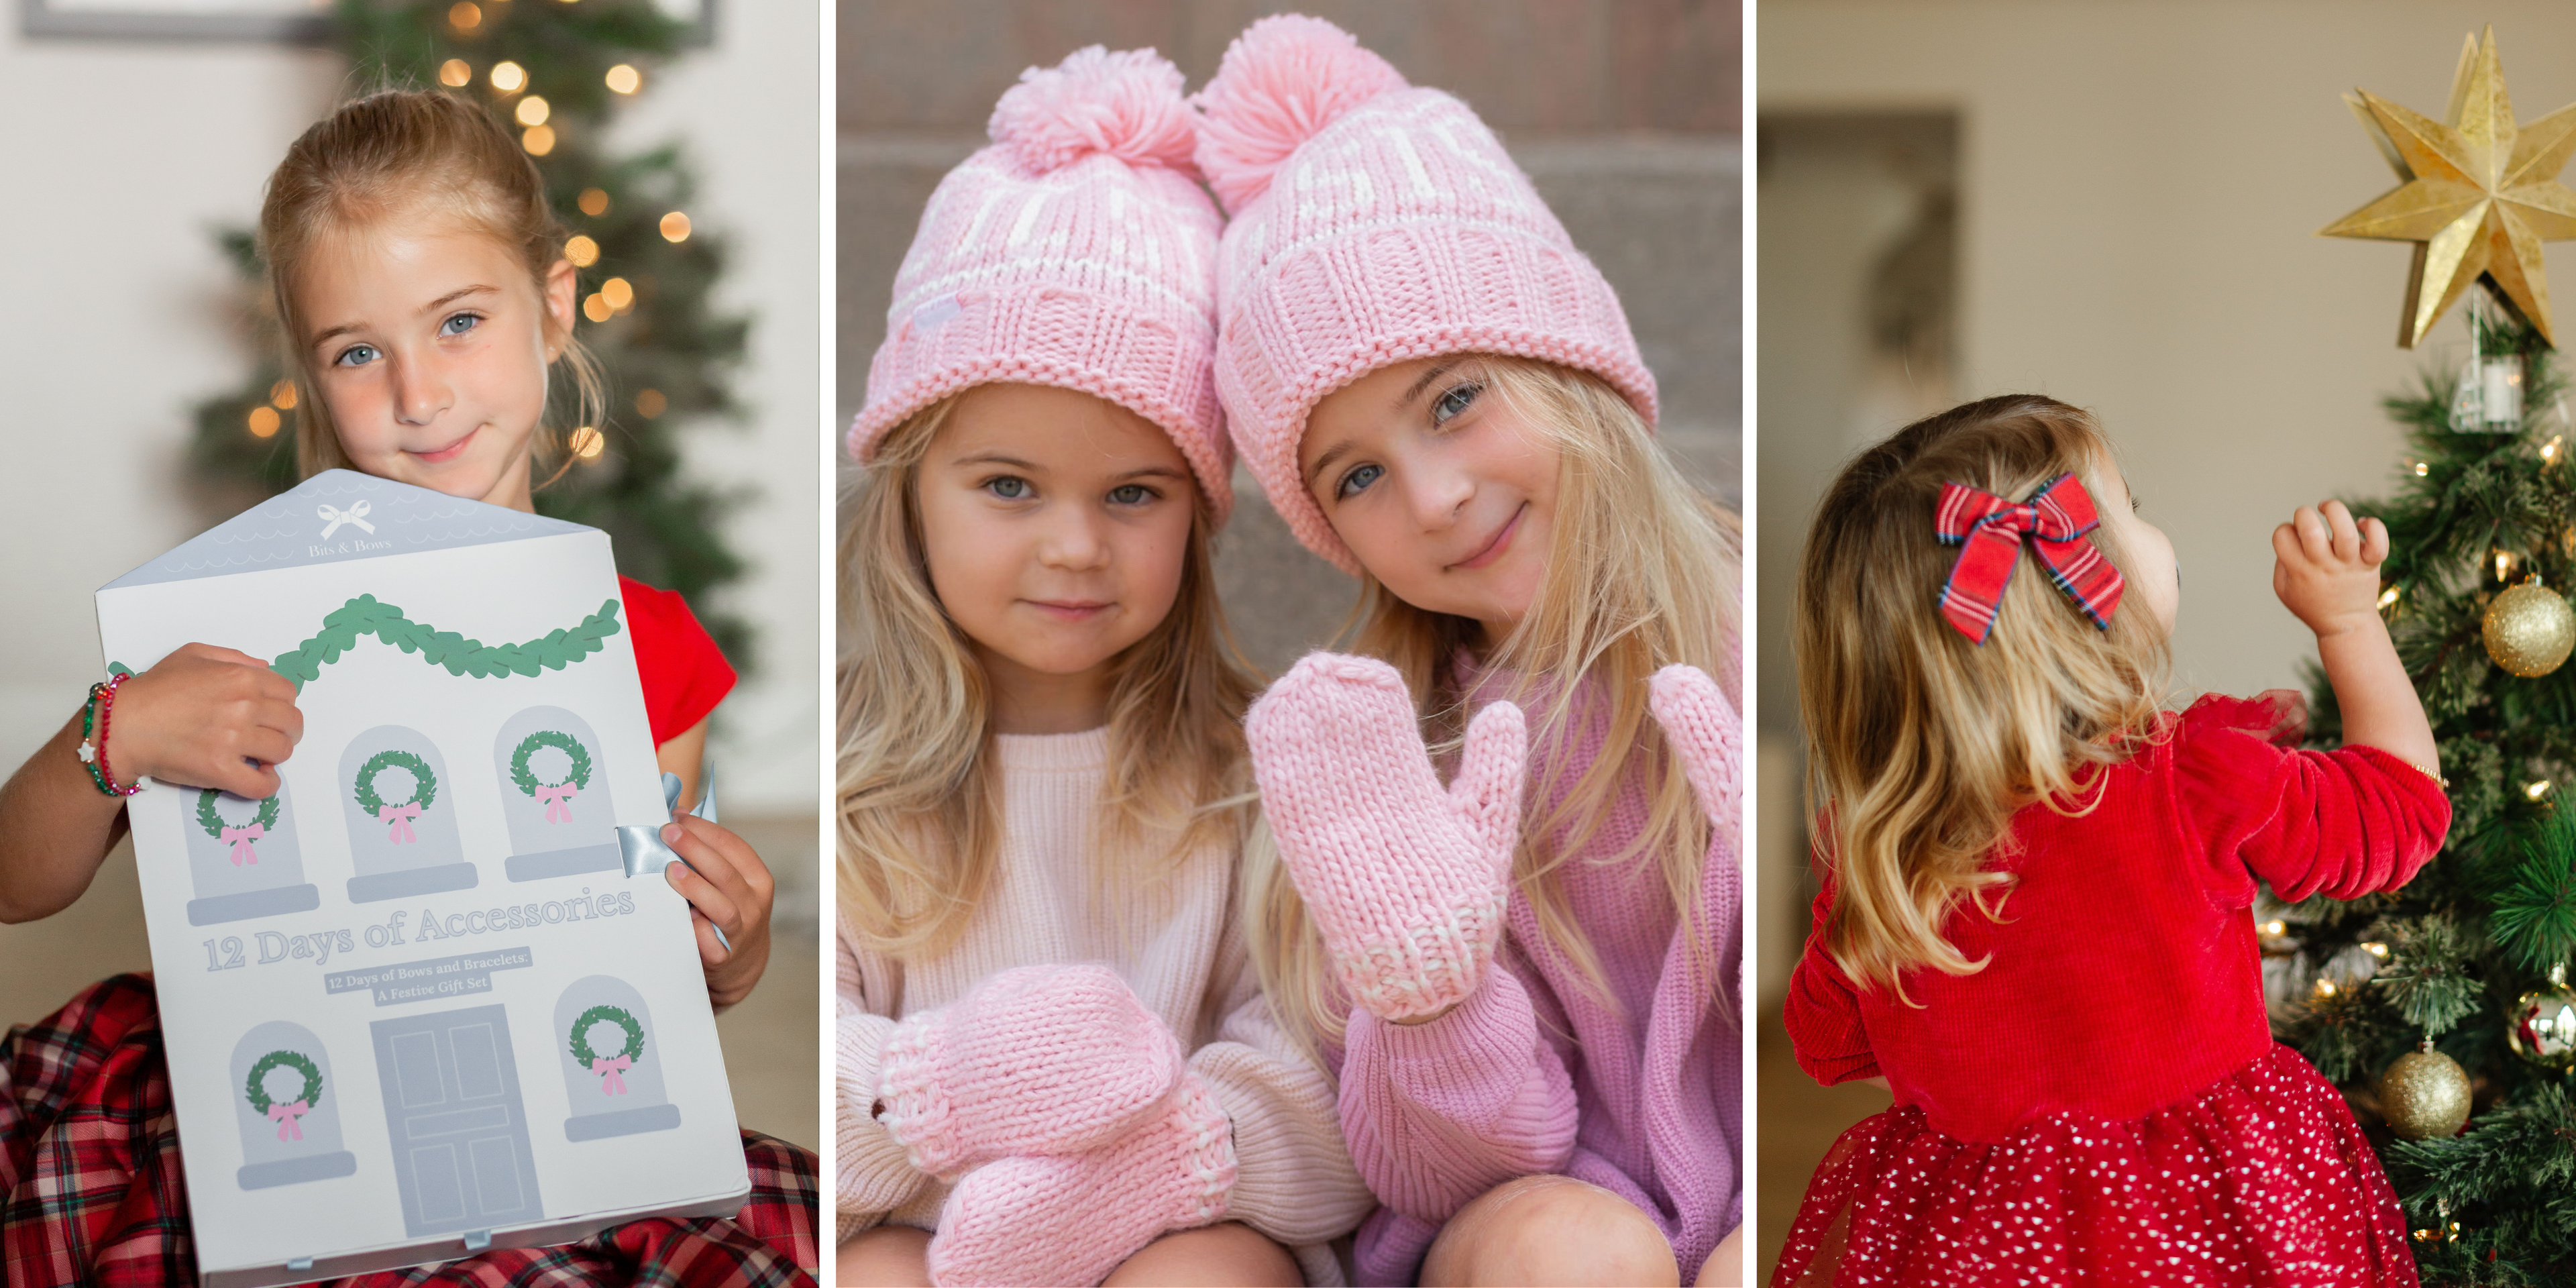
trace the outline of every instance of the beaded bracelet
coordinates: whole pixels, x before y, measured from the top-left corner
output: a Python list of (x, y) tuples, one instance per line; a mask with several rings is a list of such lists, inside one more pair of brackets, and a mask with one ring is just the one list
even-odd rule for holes
[(91, 685), (83, 716), (83, 739), (76, 751), (100, 793), (114, 797), (129, 797), (141, 790), (141, 782), (121, 787), (116, 784), (105, 751), (112, 715), (112, 709), (115, 691), (128, 676), (121, 672), (111, 676), (109, 680)]

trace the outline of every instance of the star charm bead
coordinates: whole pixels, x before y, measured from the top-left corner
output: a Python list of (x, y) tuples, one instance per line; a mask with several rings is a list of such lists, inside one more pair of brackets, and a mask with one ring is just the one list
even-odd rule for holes
[(92, 742), (85, 740), (78, 745), (77, 752), (79, 759), (86, 764), (95, 763), (97, 752)]
[(2440, 123), (2363, 91), (2344, 97), (2402, 181), (2399, 187), (2320, 231), (2324, 235), (2416, 242), (2399, 344), (2412, 349), (2452, 304), (2484, 276), (2512, 310), (2554, 347), (2542, 250), (2542, 241), (2576, 238), (2576, 194), (2556, 178), (2576, 150), (2576, 103), (2517, 128), (2512, 115), (2491, 26), (2466, 42), (2455, 76), (2446, 121)]

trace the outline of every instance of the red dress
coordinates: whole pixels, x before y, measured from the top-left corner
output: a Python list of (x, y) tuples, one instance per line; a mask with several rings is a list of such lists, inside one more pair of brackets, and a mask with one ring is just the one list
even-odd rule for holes
[[(1884, 1074), (1896, 1106), (1845, 1132), (1811, 1180), (1773, 1285), (2157, 1284), (2286, 1288), (2417, 1283), (2396, 1197), (2340, 1095), (2296, 1053), (2270, 1038), (2250, 906), (2263, 880), (2283, 898), (2351, 898), (2401, 887), (2439, 847), (2449, 827), (2449, 800), (2426, 773), (2372, 748), (2288, 752), (2263, 740), (2272, 716), (2264, 704), (2211, 697), (2164, 723), (2156, 740), (2107, 773), (2097, 807), (2077, 818), (2034, 805), (2013, 820), (2018, 847), (1988, 860), (2016, 877), (1995, 921), (1967, 907), (1944, 930), (1968, 959), (1991, 958), (1978, 974), (1908, 973), (1909, 1006), (1887, 988), (1857, 989), (1812, 937), (1793, 978), (1785, 1019), (1802, 1067), (1825, 1084)], [(1820, 930), (1833, 899), (1831, 879), (1814, 912)]]
[[(194, 1283), (197, 1273), (154, 991), (149, 976), (121, 975), (88, 987), (45, 1021), (12, 1029), (0, 1046), (0, 1283), (135, 1286)], [(623, 1283), (718, 1288), (811, 1288), (818, 1262), (818, 1162), (809, 1150), (747, 1130), (742, 1135), (753, 1192), (734, 1218), (633, 1220), (571, 1245), (503, 1251), (340, 1281), (344, 1288), (434, 1284), (488, 1288)], [(735, 674), (678, 595), (619, 578), (654, 739), (659, 744), (701, 722), (735, 683)]]

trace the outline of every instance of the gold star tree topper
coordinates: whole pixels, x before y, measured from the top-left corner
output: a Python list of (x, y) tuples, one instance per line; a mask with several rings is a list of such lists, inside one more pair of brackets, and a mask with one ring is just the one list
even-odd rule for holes
[(2468, 37), (2456, 70), (2446, 121), (2437, 122), (2361, 90), (2344, 98), (2402, 182), (2401, 186), (2320, 231), (2324, 235), (2416, 242), (2399, 343), (2411, 349), (2462, 294), (2484, 275), (2513, 309), (2554, 347), (2541, 242), (2576, 237), (2576, 194), (2556, 179), (2576, 148), (2576, 103), (2520, 127), (2515, 125), (2490, 25), (2482, 37)]

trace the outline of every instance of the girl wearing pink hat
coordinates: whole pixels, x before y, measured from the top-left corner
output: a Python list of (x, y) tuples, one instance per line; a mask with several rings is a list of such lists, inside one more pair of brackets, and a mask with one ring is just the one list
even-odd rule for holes
[(1656, 392), (1614, 295), (1473, 111), (1452, 96), (1415, 86), (1328, 22), (1282, 15), (1243, 32), (1204, 91), (1198, 162), (1232, 218), (1219, 249), (1217, 386), (1245, 463), (1298, 538), (1363, 582), (1355, 656), (1311, 655), (1259, 700), (1246, 731), (1275, 852), (1253, 850), (1253, 955), (1285, 1026), (1338, 1065), (1338, 1111), (1353, 1161), (1382, 1205), (1358, 1233), (1357, 1265), (1366, 1283), (1742, 1283), (1737, 521), (1686, 484), (1652, 440)]
[(1024, 75), (995, 108), (989, 145), (950, 173), (933, 195), (904, 264), (849, 449), (868, 472), (843, 505), (839, 787), (838, 1282), (1035, 1284), (1340, 1282), (1328, 1243), (1352, 1231), (1372, 1204), (1344, 1149), (1327, 1074), (1271, 1017), (1237, 920), (1237, 874), (1253, 811), (1241, 717), (1256, 684), (1234, 660), (1214, 594), (1208, 543), (1229, 512), (1231, 454), (1212, 381), (1214, 210), (1191, 163), (1195, 132), (1176, 68), (1150, 52), (1093, 49)]

